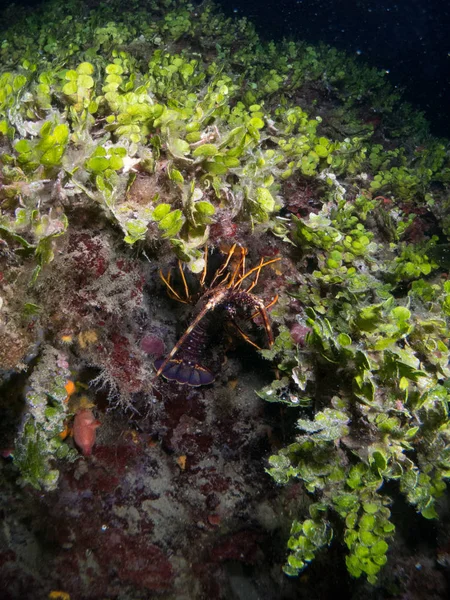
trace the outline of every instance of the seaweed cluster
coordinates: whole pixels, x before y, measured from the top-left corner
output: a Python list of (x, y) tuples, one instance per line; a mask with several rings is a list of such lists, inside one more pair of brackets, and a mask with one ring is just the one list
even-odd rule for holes
[(301, 42), (263, 43), (248, 20), (225, 19), (212, 4), (170, 0), (129, 1), (126, 11), (118, 0), (92, 8), (79, 0), (51, 1), (24, 17), (3, 14), (0, 50), (0, 372), (3, 381), (28, 368), (25, 412), (13, 456), (25, 482), (50, 490), (57, 486), (56, 460), (75, 456), (59, 435), (71, 414), (65, 399), (65, 381), (89, 366), (123, 408), (131, 408), (137, 394), (152, 396), (153, 368), (144, 351), (155, 333), (148, 324), (160, 305), (146, 295), (145, 282), (173, 254), (195, 274), (204, 269), (203, 245), (218, 246), (231, 238), (259, 256), (281, 255), (283, 265), (275, 274), (281, 301), (272, 312), (278, 334), (273, 347), (260, 353), (276, 364), (280, 376), (258, 393), (267, 401), (287, 404), (300, 433), (269, 459), (268, 473), (281, 485), (297, 478), (311, 498), (308, 518), (300, 514), (292, 527), (285, 573), (296, 576), (332, 538), (335, 523), (343, 522), (348, 572), (375, 582), (395, 530), (383, 484), (390, 481), (427, 520), (437, 518), (437, 502), (450, 475), (449, 350), (450, 283), (447, 279), (450, 169), (448, 141), (430, 137), (423, 115), (412, 110), (385, 81), (384, 74), (324, 45), (315, 47)]

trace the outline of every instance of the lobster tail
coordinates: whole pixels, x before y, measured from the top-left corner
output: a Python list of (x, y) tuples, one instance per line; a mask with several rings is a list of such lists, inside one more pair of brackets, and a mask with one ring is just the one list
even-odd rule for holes
[[(164, 365), (161, 373), (166, 379), (180, 383), (178, 384), (188, 385), (195, 387), (211, 384), (215, 378), (212, 372), (199, 364), (180, 358), (172, 358)], [(159, 370), (164, 363), (166, 359), (159, 359), (154, 362), (156, 370)]]

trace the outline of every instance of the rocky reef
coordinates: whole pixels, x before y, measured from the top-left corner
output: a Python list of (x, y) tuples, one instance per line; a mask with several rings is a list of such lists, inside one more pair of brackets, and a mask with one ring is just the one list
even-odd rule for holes
[[(450, 475), (449, 365), (450, 166), (448, 141), (430, 136), (426, 120), (385, 82), (384, 74), (332, 48), (291, 41), (263, 43), (247, 19), (226, 19), (212, 3), (163, 0), (97, 3), (72, 0), (63, 5), (54, 0), (24, 14), (5, 11), (1, 16), (0, 57), (0, 431), (3, 528), (0, 534), (0, 580), (7, 598), (268, 598), (331, 598), (338, 584), (348, 598), (448, 598), (450, 553), (446, 483)], [(179, 385), (160, 366), (173, 349), (174, 362), (201, 357), (214, 384)]]

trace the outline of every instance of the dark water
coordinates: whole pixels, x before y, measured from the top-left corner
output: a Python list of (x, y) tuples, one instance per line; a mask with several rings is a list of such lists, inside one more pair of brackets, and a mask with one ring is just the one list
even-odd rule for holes
[(324, 42), (358, 56), (372, 65), (389, 72), (389, 80), (393, 85), (405, 88), (405, 97), (426, 113), (431, 122), (434, 135), (449, 137), (450, 133), (450, 46), (449, 42), (450, 20), (450, 9), (448, 3), (441, 0), (406, 0), (395, 2), (387, 0), (281, 0), (277, 1), (239, 0), (232, 2), (228, 0), (218, 0), (226, 13), (247, 16), (258, 26), (258, 31), (263, 37), (280, 39), (284, 37), (308, 40), (312, 43)]

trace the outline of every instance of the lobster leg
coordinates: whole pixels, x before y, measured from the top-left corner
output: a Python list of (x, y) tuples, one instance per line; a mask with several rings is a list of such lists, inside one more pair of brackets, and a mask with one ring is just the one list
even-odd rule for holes
[[(180, 383), (188, 383), (191, 385), (205, 385), (214, 381), (214, 376), (209, 370), (196, 363), (190, 363), (181, 359), (174, 358), (188, 337), (200, 323), (204, 317), (222, 301), (227, 293), (227, 289), (220, 289), (203, 307), (175, 345), (167, 357), (158, 365), (154, 380), (162, 374), (167, 376), (170, 379), (174, 379)], [(191, 377), (194, 382), (191, 382)]]
[(159, 367), (155, 375), (154, 379), (160, 376), (166, 366), (172, 358), (173, 358), (189, 335), (201, 320), (205, 316), (209, 309), (206, 305), (199, 313), (194, 320), (185, 331), (161, 365)]
[[(278, 299), (278, 295), (276, 295), (272, 301), (266, 306), (262, 303), (261, 304), (257, 301), (254, 302), (258, 306), (257, 311), (248, 319), (250, 320), (260, 315), (263, 321), (264, 328), (266, 332), (270, 348), (274, 342), (270, 321), (267, 314), (267, 309), (274, 305)], [(262, 348), (252, 341), (246, 333), (239, 327), (237, 323), (233, 319), (232, 323), (243, 338), (246, 341), (257, 349), (262, 350)], [(253, 297), (254, 301), (256, 299)]]
[(228, 288), (235, 289), (235, 279), (245, 272), (245, 250), (241, 246), (240, 251), (240, 257), (236, 266), (233, 272), (230, 280), (227, 286)]
[(184, 270), (181, 261), (178, 261), (178, 265), (181, 276), (183, 283), (186, 299), (186, 303), (189, 303), (190, 297), (189, 290), (186, 279), (184, 274)]
[(233, 255), (236, 248), (236, 244), (233, 244), (233, 245), (229, 251), (226, 259), (225, 262), (220, 269), (218, 269), (209, 287), (213, 288), (216, 281), (224, 272), (228, 266), (229, 263)]
[(272, 330), (267, 312), (263, 302), (258, 300), (256, 303), (258, 308), (257, 313), (259, 313), (263, 321), (264, 327), (266, 331), (267, 336), (269, 345), (269, 349), (273, 345), (274, 339)]
[[(266, 311), (274, 305), (277, 301), (280, 295), (276, 294), (272, 301), (267, 305), (264, 307)], [(259, 308), (254, 314), (249, 317), (249, 321), (253, 319), (260, 314)]]
[(159, 272), (160, 277), (170, 292), (169, 297), (171, 294), (173, 298), (182, 303), (186, 304), (188, 303), (187, 301), (182, 299), (181, 297), (171, 285), (170, 282), (170, 271), (169, 273), (166, 279), (161, 270)]
[(235, 321), (231, 321), (233, 325), (245, 341), (254, 347), (259, 350), (262, 350), (262, 348), (250, 339), (250, 338), (239, 326)]
[(200, 280), (200, 284), (202, 288), (204, 288), (206, 275), (207, 275), (208, 263), (208, 248), (205, 244), (204, 257), (204, 266)]
[(259, 266), (256, 272), (256, 276), (254, 280), (246, 291), (247, 291), (248, 294), (257, 284), (261, 270), (262, 267), (264, 262), (262, 258), (259, 265)]

